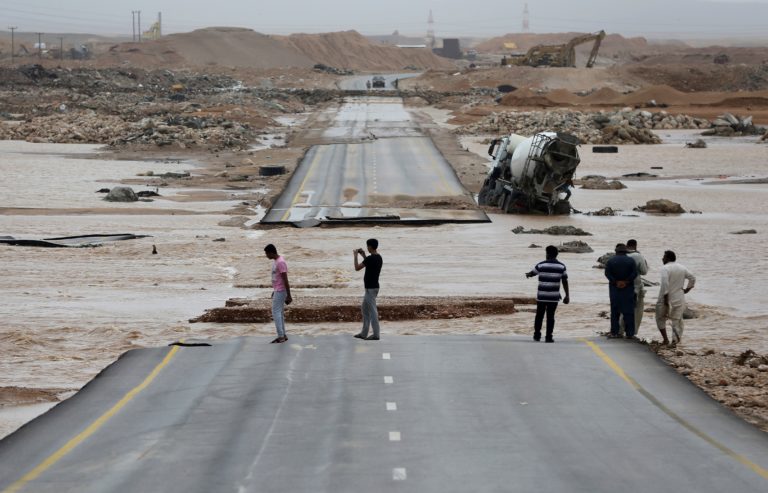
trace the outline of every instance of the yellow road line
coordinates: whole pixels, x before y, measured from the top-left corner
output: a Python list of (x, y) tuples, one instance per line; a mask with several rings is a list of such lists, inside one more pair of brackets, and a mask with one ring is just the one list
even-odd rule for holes
[(666, 406), (631, 377), (611, 358), (595, 343), (585, 339), (580, 340), (587, 345), (618, 375), (640, 393), (654, 405), (686, 429), (716, 448), (726, 455), (747, 467), (765, 479), (768, 479), (768, 470), (753, 462), (729, 448), (693, 425)]
[(89, 437), (92, 435), (139, 393), (147, 387), (157, 376), (179, 350), (179, 346), (173, 346), (166, 356), (140, 384), (131, 390), (118, 402), (110, 409), (98, 418), (84, 430), (69, 441), (59, 449), (18, 480), (5, 489), (2, 493), (15, 493), (25, 486), (28, 482), (32, 481), (38, 477)]
[(318, 159), (318, 155), (325, 150), (328, 146), (316, 146), (317, 150), (308, 168), (304, 178), (292, 200), (291, 204), (286, 210), (284, 214), (281, 219), (281, 221), (285, 221), (288, 217), (292, 209), (298, 201), (300, 196), (301, 195), (305, 185), (309, 178), (311, 173), (313, 170)]

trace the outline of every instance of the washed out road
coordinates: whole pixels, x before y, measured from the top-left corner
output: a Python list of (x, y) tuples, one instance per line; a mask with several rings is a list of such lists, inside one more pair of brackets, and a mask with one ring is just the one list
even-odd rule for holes
[[(263, 219), (262, 223), (295, 223), (307, 220), (325, 221), (344, 220), (391, 221), (488, 222), (486, 214), (467, 201), (469, 196), (450, 165), (427, 136), (423, 135), (399, 98), (348, 98), (325, 128), (307, 131), (305, 138), (321, 143), (311, 147), (291, 178), (286, 188)], [(441, 207), (427, 207), (438, 202)]]
[(265, 338), (242, 338), (201, 347), (174, 347), (130, 351), (72, 398), (0, 442), (0, 491), (61, 492), (223, 492), (483, 491), (556, 492), (764, 492), (768, 487), (768, 436), (745, 423), (658, 360), (644, 345), (622, 341), (562, 340), (555, 344), (536, 343), (521, 337), (467, 336), (399, 336), (368, 343), (348, 336), (293, 337), (283, 345), (268, 344)]

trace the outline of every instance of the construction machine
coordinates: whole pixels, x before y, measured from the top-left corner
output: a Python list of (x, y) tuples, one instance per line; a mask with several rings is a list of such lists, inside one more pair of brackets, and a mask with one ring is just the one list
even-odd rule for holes
[(573, 38), (568, 43), (555, 45), (538, 45), (531, 47), (525, 55), (521, 57), (513, 58), (511, 62), (516, 65), (524, 65), (536, 67), (540, 66), (563, 67), (575, 67), (576, 56), (575, 53), (575, 47), (588, 42), (593, 41), (594, 43), (587, 62), (586, 67), (593, 68), (597, 56), (600, 45), (606, 34), (602, 29), (598, 33), (587, 34)]
[(577, 148), (579, 140), (573, 135), (557, 132), (540, 132), (531, 137), (514, 134), (493, 140), (488, 150), (489, 155), (493, 157), (493, 165), (479, 193), (478, 200), (479, 205), (497, 206), (504, 212), (509, 213), (570, 214), (571, 208), (567, 191), (580, 160)]

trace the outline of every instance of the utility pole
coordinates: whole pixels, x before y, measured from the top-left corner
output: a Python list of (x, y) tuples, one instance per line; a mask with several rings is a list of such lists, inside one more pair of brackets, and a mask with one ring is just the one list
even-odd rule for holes
[(141, 33), (142, 35), (141, 27), (141, 10), (137, 11), (138, 15), (138, 42), (141, 43)]
[(38, 37), (38, 58), (41, 59), (42, 57), (42, 46), (41, 37), (43, 33), (39, 32), (37, 33)]
[(15, 49), (14, 44), (14, 31), (19, 27), (13, 26), (9, 26), (8, 28), (11, 32), (11, 64), (13, 64), (14, 60), (14, 53)]
[(60, 60), (63, 60), (64, 56), (63, 55), (63, 37), (58, 37), (58, 38), (60, 42)]
[(136, 11), (131, 10), (132, 18), (132, 42), (136, 42), (136, 24), (135, 17)]

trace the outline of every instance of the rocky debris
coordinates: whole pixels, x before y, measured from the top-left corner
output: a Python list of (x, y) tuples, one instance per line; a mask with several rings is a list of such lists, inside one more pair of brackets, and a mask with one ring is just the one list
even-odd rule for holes
[(98, 190), (97, 189), (96, 193), (107, 193), (107, 195), (110, 191), (110, 189), (108, 188), (102, 188)]
[(131, 187), (118, 186), (111, 189), (104, 199), (111, 202), (135, 202), (139, 200), (138, 196)]
[(579, 240), (575, 240), (573, 241), (561, 243), (558, 247), (558, 252), (569, 253), (590, 253), (594, 251), (587, 243)]
[(757, 234), (757, 231), (754, 229), (746, 229), (744, 230), (736, 231), (729, 233), (732, 234), (738, 235), (751, 234)]
[(591, 212), (587, 212), (586, 215), (595, 216), (614, 216), (618, 214), (618, 211), (613, 209), (610, 207), (605, 207), (601, 209), (600, 210)]
[(765, 142), (768, 141), (768, 131), (766, 131), (766, 132), (760, 139), (761, 142)]
[(518, 226), (512, 229), (511, 231), (516, 234), (544, 234), (566, 236), (592, 236), (592, 234), (584, 231), (582, 229), (568, 225), (566, 226), (554, 226), (541, 230), (532, 229), (530, 230), (525, 230), (523, 226)]
[(225, 226), (237, 228), (242, 228), (247, 222), (251, 220), (251, 218), (247, 216), (234, 216), (219, 222), (219, 226)]
[(633, 210), (640, 212), (653, 213), (676, 214), (685, 213), (686, 211), (681, 205), (667, 199), (657, 199), (648, 201), (644, 206), (635, 207)]
[(624, 184), (617, 180), (612, 180), (608, 181), (605, 176), (595, 175), (588, 175), (574, 181), (575, 184), (580, 184), (582, 189), (609, 190), (617, 190), (627, 188)]
[(531, 244), (530, 244), (528, 248), (542, 248), (541, 246), (533, 243)]
[(660, 345), (654, 341), (649, 345), (664, 361), (686, 377), (716, 400), (729, 407), (747, 421), (768, 432), (768, 355), (761, 355), (749, 349), (738, 355), (721, 353), (711, 348), (692, 350), (671, 349)]
[(686, 148), (707, 148), (707, 145), (705, 141), (701, 139), (698, 139), (694, 142), (690, 143), (690, 142), (686, 143)]
[(356, 74), (353, 70), (344, 69), (340, 69), (335, 67), (331, 67), (321, 63), (318, 63), (313, 66), (314, 71), (321, 72), (337, 75), (346, 76)]
[(651, 130), (670, 129), (703, 129), (711, 126), (707, 120), (684, 115), (671, 115), (664, 111), (653, 113), (642, 110), (625, 109), (620, 111), (589, 113), (565, 110), (493, 113), (480, 121), (460, 127), (454, 131), (460, 134), (507, 134), (511, 132), (529, 136), (542, 131), (555, 131), (568, 133), (574, 135), (584, 144), (659, 144), (662, 140)]
[[(466, 318), (488, 315), (514, 314), (516, 304), (534, 304), (535, 300), (527, 298), (490, 297), (380, 297), (377, 301), (380, 320), (387, 321)], [(328, 297), (303, 297), (300, 305), (287, 306), (285, 314), (288, 322), (300, 323), (309, 322), (348, 322), (359, 321), (361, 317), (359, 299), (352, 297), (335, 297), (330, 302)], [(271, 299), (266, 298), (253, 300), (228, 300), (226, 306), (209, 310), (204, 314), (189, 322), (230, 323), (263, 323), (271, 321)]]
[(707, 135), (726, 136), (728, 137), (733, 136), (758, 135), (765, 133), (767, 128), (759, 127), (754, 125), (752, 116), (748, 116), (743, 118), (729, 113), (725, 113), (711, 122), (709, 129), (702, 132), (702, 135), (709, 136)]
[(154, 197), (159, 197), (160, 195), (158, 192), (150, 190), (144, 190), (136, 193), (137, 196), (141, 198)]
[(615, 252), (607, 252), (599, 257), (597, 260), (597, 264), (592, 268), (605, 269), (607, 262), (607, 261), (615, 255)]

